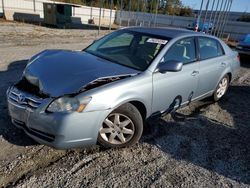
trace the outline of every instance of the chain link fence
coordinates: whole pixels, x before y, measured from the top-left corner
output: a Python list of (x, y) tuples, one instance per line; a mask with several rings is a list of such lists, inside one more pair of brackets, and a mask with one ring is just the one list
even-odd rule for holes
[[(250, 33), (250, 23), (238, 22), (229, 20), (233, 0), (201, 0), (200, 8), (194, 15), (189, 17), (177, 16), (173, 12), (178, 8), (175, 4), (171, 5), (172, 15), (163, 14), (164, 2), (166, 3), (167, 1), (156, 0), (152, 1), (142, 0), (118, 0), (115, 5), (113, 0), (106, 1), (102, 0), (99, 0), (95, 7), (91, 6), (81, 6), (83, 5), (72, 6), (72, 15), (71, 20), (73, 24), (79, 25), (83, 24), (88, 25), (94, 25), (98, 29), (98, 33), (101, 29), (114, 29), (127, 26), (162, 27), (168, 26), (186, 28), (203, 32), (223, 38), (226, 36), (236, 40), (242, 38), (245, 34)], [(43, 22), (44, 16), (43, 3), (49, 3), (61, 4), (62, 2), (43, 0), (0, 0), (0, 14), (4, 15), (7, 20), (17, 20)]]

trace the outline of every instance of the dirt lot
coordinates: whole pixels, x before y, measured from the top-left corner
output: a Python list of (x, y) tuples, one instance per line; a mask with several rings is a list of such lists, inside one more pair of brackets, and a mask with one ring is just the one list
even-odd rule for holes
[(168, 115), (164, 117), (150, 122), (145, 131), (139, 144), (129, 148), (103, 150), (97, 146), (92, 148), (63, 151), (56, 150), (38, 144), (12, 125), (8, 116), (5, 97), (5, 92), (8, 86), (12, 84), (20, 78), (28, 58), (41, 50), (50, 48), (81, 49), (90, 43), (96, 36), (97, 31), (85, 30), (66, 30), (50, 29), (31, 25), (0, 22), (0, 128), (0, 186), (29, 187), (98, 187), (122, 187), (126, 186), (135, 187), (216, 187), (250, 187), (250, 75), (250, 60), (243, 60), (239, 77), (233, 82), (227, 94), (220, 102), (213, 104), (207, 100), (195, 103), (179, 111), (178, 114)]

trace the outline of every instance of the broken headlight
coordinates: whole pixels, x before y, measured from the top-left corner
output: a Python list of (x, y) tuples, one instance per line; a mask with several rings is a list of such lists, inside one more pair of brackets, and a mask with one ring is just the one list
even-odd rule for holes
[(83, 98), (80, 102), (77, 98), (65, 96), (65, 97), (58, 98), (56, 99), (48, 106), (47, 111), (50, 112), (81, 112), (85, 109), (86, 105), (90, 102), (91, 98), (92, 97), (89, 97)]

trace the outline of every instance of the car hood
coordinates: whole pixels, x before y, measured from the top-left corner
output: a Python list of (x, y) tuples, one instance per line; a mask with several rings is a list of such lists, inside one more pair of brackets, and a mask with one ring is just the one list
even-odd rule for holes
[(121, 76), (138, 74), (140, 71), (126, 67), (92, 55), (83, 51), (52, 50), (46, 50), (32, 57), (30, 61), (25, 69), (23, 76), (32, 84), (38, 86), (41, 92), (48, 95), (52, 97), (56, 97), (61, 96), (66, 94), (70, 94), (78, 92), (85, 86), (94, 81), (103, 78), (111, 78)]

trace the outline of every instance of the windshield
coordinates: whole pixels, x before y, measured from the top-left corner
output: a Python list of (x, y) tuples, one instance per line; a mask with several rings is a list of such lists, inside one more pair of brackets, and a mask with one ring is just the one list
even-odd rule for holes
[(112, 33), (102, 38), (94, 43), (84, 50), (89, 53), (94, 55), (125, 66), (142, 71), (146, 70), (153, 60), (161, 50), (165, 46), (169, 40), (169, 38), (166, 38), (143, 33), (125, 30), (121, 30)]

